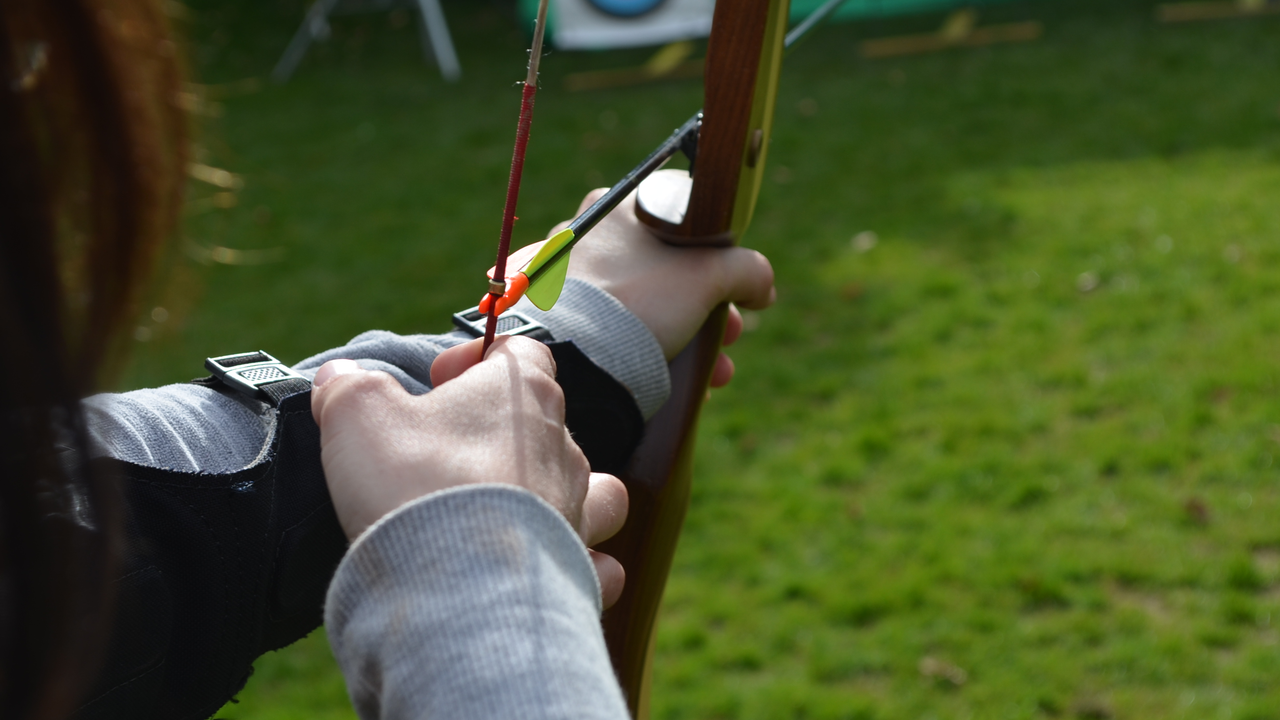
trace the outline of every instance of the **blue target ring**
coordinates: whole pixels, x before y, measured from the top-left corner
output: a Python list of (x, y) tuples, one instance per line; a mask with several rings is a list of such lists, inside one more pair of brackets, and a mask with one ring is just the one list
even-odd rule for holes
[(588, 4), (601, 12), (618, 17), (636, 17), (651, 12), (663, 4), (666, 0), (587, 0)]

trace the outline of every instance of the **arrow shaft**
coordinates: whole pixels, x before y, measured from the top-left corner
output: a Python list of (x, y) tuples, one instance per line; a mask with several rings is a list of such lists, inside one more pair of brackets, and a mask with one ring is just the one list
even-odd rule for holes
[[(701, 126), (702, 114), (701, 110), (681, 126), (665, 141), (569, 225), (575, 237), (544, 265), (530, 275), (530, 285), (537, 283), (541, 276), (576, 245), (588, 232), (651, 174), (665, 165), (690, 138), (696, 138)], [(788, 50), (837, 10), (847, 0), (828, 0), (788, 32), (784, 40), (784, 47)], [(495, 277), (505, 277), (501, 273)]]
[[(533, 114), (537, 85), (538, 72), (546, 23), (546, 17), (549, 0), (541, 0), (537, 17), (526, 79), (522, 93), (521, 109), (516, 136), (495, 266), (494, 278), (499, 282), (506, 277), (506, 269), (526, 154)], [(491, 282), (489, 291), (492, 298), (486, 324), (482, 356), (492, 344), (496, 335), (497, 319), (497, 299), (501, 297), (505, 288), (499, 289)]]

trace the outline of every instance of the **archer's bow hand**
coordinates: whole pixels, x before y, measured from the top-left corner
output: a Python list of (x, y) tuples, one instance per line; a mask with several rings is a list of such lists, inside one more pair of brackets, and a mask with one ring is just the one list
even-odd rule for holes
[[(651, 330), (669, 360), (682, 350), (715, 307), (726, 301), (747, 309), (765, 309), (775, 301), (774, 272), (768, 260), (759, 252), (744, 248), (675, 247), (658, 240), (634, 215), (634, 193), (609, 214), (575, 249), (571, 257), (568, 274), (591, 283), (615, 296)], [(725, 344), (736, 338), (741, 329), (741, 317), (732, 311)], [(604, 192), (603, 188), (587, 195), (581, 207), (587, 207)]]

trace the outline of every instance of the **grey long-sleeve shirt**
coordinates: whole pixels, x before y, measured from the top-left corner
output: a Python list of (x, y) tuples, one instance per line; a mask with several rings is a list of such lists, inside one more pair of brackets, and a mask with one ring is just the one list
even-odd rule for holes
[(563, 517), (534, 494), (506, 485), (477, 485), (441, 491), (412, 502), (390, 513), (358, 538), (342, 562), (328, 592), (325, 625), (356, 711), (364, 719), (406, 720), (421, 718), (475, 719), (530, 718), (620, 719), (629, 717), (614, 675), (599, 623), (601, 589), (585, 547)]
[[(626, 711), (607, 656), (599, 623), (599, 585), (585, 548), (562, 516), (531, 494), (508, 486), (482, 485), (444, 491), (420, 498), (390, 513), (355, 541), (336, 573), (327, 598), (326, 624), (353, 701), (362, 718), (626, 718)], [(274, 411), (230, 393), (194, 385), (175, 385), (87, 399), (84, 405), (95, 453), (154, 467), (220, 473), (250, 466), (265, 452), (274, 424)], [(570, 280), (555, 311), (545, 314), (528, 304), (519, 308), (547, 325), (558, 339), (573, 339), (584, 352), (631, 391), (646, 418), (653, 414), (670, 393), (663, 352), (645, 326), (610, 295), (584, 282)], [(429, 368), (438, 352), (469, 339), (461, 334), (406, 337), (373, 330), (348, 344), (305, 360), (295, 368), (309, 377), (328, 359), (356, 359), (364, 369), (389, 371), (412, 394), (430, 391)]]

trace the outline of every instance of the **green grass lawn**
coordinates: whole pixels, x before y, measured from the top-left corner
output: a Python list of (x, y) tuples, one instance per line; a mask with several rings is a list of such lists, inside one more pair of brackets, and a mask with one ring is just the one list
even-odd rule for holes
[[(876, 62), (858, 58), (858, 39), (936, 27), (939, 16), (826, 27), (787, 61), (766, 187), (747, 243), (769, 254), (778, 273), (779, 305), (755, 317), (734, 355), (740, 374), (705, 412), (693, 503), (664, 606), (655, 671), (655, 718), (1280, 718), (1280, 372), (1280, 19), (1158, 26), (1151, 3), (1114, 0), (993, 6), (986, 19), (1042, 19), (1047, 33), (1037, 43)], [(197, 376), (204, 356), (261, 348), (292, 362), (374, 327), (414, 333), (446, 330), (448, 313), (475, 302), (492, 259), (518, 102), (525, 43), (505, 4), (447, 2), (465, 76), (452, 87), (421, 63), (414, 27), (382, 14), (344, 18), (289, 85), (224, 96), (203, 123), (203, 157), (244, 177), (236, 208), (191, 215), (187, 244), (282, 253), (277, 264), (206, 266), (180, 258), (158, 298), (169, 319), (148, 319), (125, 385), (149, 385)], [(522, 244), (572, 212), (584, 191), (618, 177), (700, 104), (695, 80), (581, 95), (562, 91), (565, 73), (640, 63), (638, 52), (550, 55), (546, 60), (517, 233)], [(213, 84), (266, 74), (302, 15), (303, 2), (198, 1), (188, 17), (196, 75)], [(263, 660), (245, 692), (219, 716), (237, 720), (353, 717), (321, 632)]]

